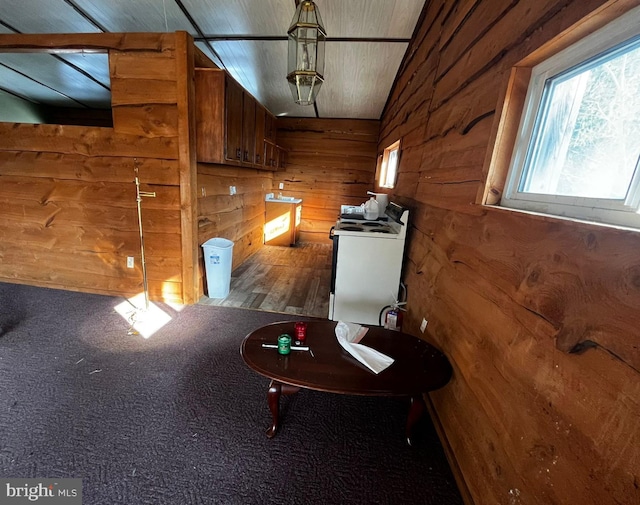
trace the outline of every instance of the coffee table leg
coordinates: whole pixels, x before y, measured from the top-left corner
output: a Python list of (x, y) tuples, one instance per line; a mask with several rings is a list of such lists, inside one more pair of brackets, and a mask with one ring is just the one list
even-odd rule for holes
[(273, 423), (266, 433), (269, 438), (273, 438), (275, 435), (278, 428), (279, 420), (279, 401), (282, 394), (289, 395), (298, 392), (300, 388), (286, 384), (283, 384), (273, 379), (270, 384), (267, 396), (268, 398), (268, 404), (272, 414)]
[(415, 395), (411, 397), (411, 400), (406, 429), (406, 437), (408, 445), (412, 445), (411, 438), (411, 434), (414, 426), (418, 422), (426, 408), (424, 401), (421, 395)]

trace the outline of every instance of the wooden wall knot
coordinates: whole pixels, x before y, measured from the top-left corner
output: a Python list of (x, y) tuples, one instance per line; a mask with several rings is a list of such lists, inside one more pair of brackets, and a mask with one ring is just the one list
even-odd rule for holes
[(537, 266), (531, 270), (527, 276), (526, 281), (526, 286), (531, 287), (537, 284), (540, 279), (541, 275), (541, 271), (539, 267)]
[(584, 237), (584, 242), (586, 249), (591, 251), (592, 250), (596, 249), (598, 244), (597, 238), (595, 234), (591, 232), (588, 232)]
[(580, 354), (591, 348), (598, 347), (598, 343), (593, 340), (594, 333), (593, 328), (589, 327), (585, 324), (578, 321), (573, 321), (570, 323), (564, 322), (556, 337), (556, 348), (561, 351), (570, 354)]
[(625, 284), (633, 290), (640, 291), (640, 265), (635, 265), (625, 270), (624, 274)]
[(584, 353), (588, 349), (597, 347), (598, 345), (597, 343), (588, 339), (577, 343), (568, 351), (571, 354), (580, 354)]

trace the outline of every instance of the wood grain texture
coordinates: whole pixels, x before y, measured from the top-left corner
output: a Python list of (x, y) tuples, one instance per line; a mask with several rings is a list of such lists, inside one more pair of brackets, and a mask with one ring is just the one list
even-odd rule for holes
[(198, 212), (196, 191), (197, 179), (196, 130), (194, 47), (192, 37), (185, 32), (181, 32), (176, 35), (176, 51), (175, 66), (176, 74), (182, 76), (177, 82), (178, 101), (177, 106), (178, 114), (179, 156), (180, 186), (181, 234), (182, 268), (181, 274), (183, 291), (182, 296), (184, 303), (190, 304), (196, 302), (199, 298), (200, 276), (198, 258), (199, 253), (197, 216)]
[(140, 104), (126, 107), (118, 106), (114, 106), (112, 110), (114, 127), (118, 132), (145, 137), (173, 137), (177, 136), (178, 110), (174, 104)]
[(197, 148), (197, 158), (199, 162), (208, 163), (220, 163), (224, 158), (224, 147), (225, 81), (225, 72), (218, 69), (204, 69), (196, 68), (195, 73), (196, 106)]
[(232, 272), (229, 295), (223, 299), (201, 298), (200, 303), (208, 305), (239, 307), (324, 318), (328, 315), (330, 277), (331, 273), (331, 260), (332, 244), (299, 243), (296, 247), (265, 246)]
[(177, 142), (174, 137), (146, 138), (135, 135), (120, 134), (109, 128), (104, 128), (62, 125), (34, 124), (0, 123), (0, 135), (4, 139), (1, 145), (3, 150), (40, 152), (68, 154), (76, 154), (90, 157), (97, 156), (106, 156), (172, 159), (177, 159)]
[[(142, 200), (142, 212), (150, 295), (155, 300), (184, 301), (183, 280), (186, 261), (182, 251), (184, 236), (182, 222), (184, 204), (181, 192), (188, 132), (184, 139), (178, 137), (178, 117), (192, 121), (192, 112), (179, 113), (177, 103), (178, 75), (176, 71), (174, 35), (152, 34), (131, 35), (94, 34), (67, 36), (50, 35), (1, 37), (0, 48), (11, 47), (27, 50), (74, 50), (83, 46), (91, 50), (112, 51), (110, 65), (115, 107), (113, 127), (97, 127), (0, 123), (0, 280), (114, 295), (133, 295), (142, 292), (139, 231), (136, 207), (135, 167), (143, 191), (156, 192), (156, 198)], [(126, 256), (134, 256), (135, 269), (126, 268)], [(192, 251), (197, 248), (193, 233), (190, 238)], [(197, 265), (197, 255), (189, 263)]]
[(24, 51), (53, 52), (57, 53), (64, 52), (106, 52), (110, 49), (121, 51), (137, 51), (144, 50), (171, 53), (174, 49), (174, 34), (170, 33), (95, 33), (73, 34), (0, 34), (0, 47), (16, 52), (20, 50)]
[(201, 49), (196, 46), (194, 48), (194, 64), (196, 68), (218, 68), (216, 64), (211, 61)]
[(428, 332), (454, 364), (454, 378), (447, 388), (430, 395), (470, 499), (479, 504), (600, 503), (629, 505), (640, 501), (640, 434), (636, 420), (640, 414), (639, 292), (638, 232), (481, 206), (493, 187), (500, 191), (509, 145), (492, 146), (513, 136), (522, 97), (522, 84), (529, 70), (512, 66), (533, 62), (566, 46), (566, 41), (589, 31), (639, 2), (617, 1), (507, 1), (487, 2), (471, 0), (458, 2), (429, 2), (382, 116), (379, 149), (402, 137), (400, 171), (392, 199), (411, 207), (411, 228), (404, 279), (408, 288), (407, 329), (416, 333), (423, 317), (429, 320)]
[(274, 188), (280, 181), (284, 183), (283, 195), (303, 198), (302, 222), (300, 233), (301, 240), (316, 242), (328, 241), (329, 230), (339, 215), (341, 204), (361, 204), (367, 200), (367, 191), (373, 190), (376, 164), (376, 147), (379, 125), (378, 121), (368, 120), (330, 120), (278, 118), (277, 142), (288, 150), (288, 161), (286, 169), (274, 173)]
[[(78, 155), (44, 152), (10, 151), (0, 151), (0, 161), (3, 175), (24, 176), (41, 178), (70, 179), (89, 182), (133, 182), (135, 176), (133, 159), (126, 157), (89, 157)], [(151, 158), (137, 159), (136, 165), (140, 175), (147, 183), (163, 185), (178, 185), (179, 181), (177, 161)]]

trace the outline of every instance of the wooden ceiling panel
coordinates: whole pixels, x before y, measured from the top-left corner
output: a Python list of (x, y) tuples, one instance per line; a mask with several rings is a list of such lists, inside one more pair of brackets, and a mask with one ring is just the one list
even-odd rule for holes
[(185, 31), (197, 36), (196, 30), (180, 9), (174, 0), (75, 0), (76, 5), (107, 30), (111, 32), (164, 32)]
[(325, 81), (316, 100), (320, 117), (372, 119), (379, 119), (399, 67), (407, 48), (408, 43), (354, 42), (327, 42), (326, 47), (325, 70)]

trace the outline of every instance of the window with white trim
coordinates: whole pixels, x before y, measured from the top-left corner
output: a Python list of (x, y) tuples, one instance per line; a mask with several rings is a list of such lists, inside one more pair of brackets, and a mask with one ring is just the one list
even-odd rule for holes
[(379, 177), (378, 181), (381, 188), (394, 188), (396, 180), (399, 159), (400, 145), (400, 139), (384, 149), (379, 171)]
[(517, 138), (501, 204), (506, 207), (640, 228), (640, 8), (636, 8), (575, 44), (534, 67), (532, 71)]

